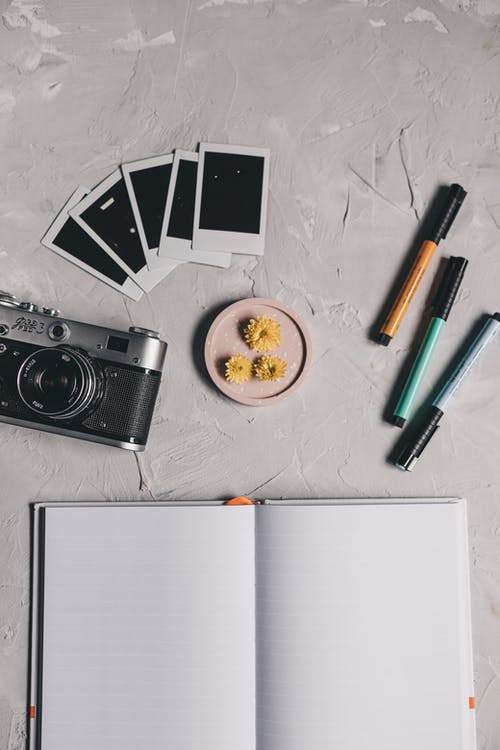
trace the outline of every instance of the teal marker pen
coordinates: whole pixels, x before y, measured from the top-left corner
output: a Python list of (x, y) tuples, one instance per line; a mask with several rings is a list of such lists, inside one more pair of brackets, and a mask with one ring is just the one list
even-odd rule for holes
[(411, 413), (420, 387), (445, 323), (449, 315), (462, 281), (468, 262), (464, 257), (450, 257), (433, 305), (434, 314), (430, 321), (423, 340), (396, 407), (393, 416), (393, 424), (399, 427), (403, 427)]

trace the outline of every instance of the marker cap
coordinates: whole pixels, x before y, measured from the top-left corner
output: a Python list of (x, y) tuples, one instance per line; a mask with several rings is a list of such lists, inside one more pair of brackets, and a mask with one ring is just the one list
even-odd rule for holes
[(462, 281), (468, 262), (466, 258), (458, 256), (451, 256), (448, 261), (443, 277), (437, 291), (436, 297), (433, 304), (435, 317), (439, 317), (446, 321), (453, 305)]
[(442, 213), (437, 221), (433, 231), (429, 239), (437, 244), (442, 239), (446, 238), (447, 234), (455, 219), (467, 193), (459, 184), (452, 184), (448, 191)]
[(400, 455), (396, 462), (396, 466), (406, 471), (411, 471), (423, 451), (437, 430), (439, 425), (438, 424), (444, 412), (436, 407), (431, 407), (429, 417), (423, 427), (415, 437), (412, 442), (407, 445)]
[(378, 342), (384, 346), (388, 346), (392, 339), (392, 337), (385, 333), (381, 332), (378, 335)]
[(418, 459), (418, 456), (411, 450), (405, 450), (400, 456), (397, 461), (396, 464), (397, 467), (405, 471), (412, 471), (412, 470)]

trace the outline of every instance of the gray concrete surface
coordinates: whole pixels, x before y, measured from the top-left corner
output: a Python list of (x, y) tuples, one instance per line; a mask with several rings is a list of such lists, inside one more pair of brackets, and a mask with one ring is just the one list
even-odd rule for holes
[[(158, 329), (170, 344), (165, 377), (147, 452), (139, 455), (0, 424), (0, 750), (18, 750), (24, 744), (29, 600), (29, 503), (38, 500), (112, 500), (214, 498), (243, 493), (256, 497), (466, 496), (469, 501), (473, 615), (479, 749), (500, 748), (500, 393), (500, 343), (493, 345), (459, 395), (434, 442), (412, 475), (397, 471), (385, 459), (400, 434), (381, 417), (415, 336), (437, 262), (428, 275), (396, 340), (385, 350), (367, 337), (414, 238), (418, 224), (438, 184), (459, 181), (470, 193), (441, 254), (465, 254), (471, 259), (465, 282), (426, 380), (427, 393), (479, 316), (500, 308), (499, 0), (266, 0), (259, 2), (243, 0), (100, 0), (0, 0), (0, 136), (2, 163), (0, 186), (0, 286), (21, 297), (61, 308), (67, 316), (126, 329), (130, 323)], [(229, 271), (184, 264), (140, 303), (132, 303), (39, 245), (39, 239), (77, 183), (95, 184), (122, 162), (180, 147), (192, 150), (200, 140), (269, 146), (273, 152), (266, 257), (237, 257)], [(199, 370), (200, 343), (207, 318), (216, 306), (250, 295), (276, 298), (293, 307), (307, 322), (315, 344), (314, 362), (308, 379), (294, 398), (267, 410), (242, 407), (217, 394)]]

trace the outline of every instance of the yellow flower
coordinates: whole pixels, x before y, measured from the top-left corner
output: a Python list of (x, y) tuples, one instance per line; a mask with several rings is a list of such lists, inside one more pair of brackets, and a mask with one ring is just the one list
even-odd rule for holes
[(225, 364), (225, 376), (227, 381), (231, 383), (240, 384), (250, 379), (252, 374), (252, 362), (247, 358), (239, 354), (237, 354), (230, 357)]
[(254, 365), (254, 372), (258, 379), (262, 381), (276, 381), (285, 376), (287, 367), (287, 363), (282, 359), (276, 356), (263, 355), (265, 356), (260, 357)]
[(244, 330), (245, 339), (250, 348), (255, 351), (270, 351), (277, 348), (280, 344), (281, 340), (280, 329), (280, 323), (267, 316), (260, 316), (255, 319), (251, 319)]

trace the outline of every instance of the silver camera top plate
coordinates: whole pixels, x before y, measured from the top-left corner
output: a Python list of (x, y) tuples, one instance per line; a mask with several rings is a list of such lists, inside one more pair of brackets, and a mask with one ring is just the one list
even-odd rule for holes
[(160, 340), (155, 332), (131, 328), (126, 332), (71, 320), (54, 316), (58, 311), (45, 309), (41, 313), (36, 306), (26, 303), (21, 303), (13, 296), (5, 292), (0, 292), (0, 339), (15, 339), (46, 347), (54, 347), (62, 344), (81, 349), (93, 357), (149, 370), (162, 371), (167, 347), (166, 343)]

